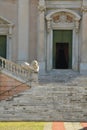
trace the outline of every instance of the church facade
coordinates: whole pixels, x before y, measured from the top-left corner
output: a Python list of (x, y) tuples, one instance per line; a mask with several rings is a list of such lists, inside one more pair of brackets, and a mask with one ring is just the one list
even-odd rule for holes
[(39, 62), (40, 68), (40, 72), (50, 71), (54, 69), (72, 69), (72, 70), (87, 74), (87, 20), (87, 0), (5, 0), (0, 0), (0, 56), (1, 56), (17, 63), (20, 64), (26, 61), (30, 62), (35, 59)]

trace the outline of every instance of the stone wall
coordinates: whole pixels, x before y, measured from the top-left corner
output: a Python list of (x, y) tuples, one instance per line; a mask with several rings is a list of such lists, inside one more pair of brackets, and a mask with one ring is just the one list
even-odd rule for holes
[(8, 99), (13, 97), (13, 96), (17, 95), (22, 92), (30, 88), (29, 86), (15, 79), (0, 72), (0, 101), (3, 100), (8, 100)]
[(7, 1), (3, 0), (0, 0), (0, 16), (4, 19), (8, 20), (9, 21), (14, 25), (12, 29), (12, 34), (9, 39), (9, 34), (7, 33), (8, 34), (4, 34), (1, 32), (2, 28), (0, 31), (0, 35), (6, 35), (7, 37), (7, 54), (8, 52), (7, 57), (8, 58), (11, 60), (12, 60), (16, 61), (17, 59), (17, 53), (18, 55), (17, 50), (18, 46), (17, 48), (18, 41), (17, 37), (18, 39), (18, 1), (16, 0), (5, 0)]

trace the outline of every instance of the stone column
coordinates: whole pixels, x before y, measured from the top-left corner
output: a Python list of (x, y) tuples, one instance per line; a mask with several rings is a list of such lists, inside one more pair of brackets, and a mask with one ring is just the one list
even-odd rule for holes
[(19, 63), (21, 63), (25, 61), (28, 61), (29, 55), (29, 51), (28, 53), (29, 49), (29, 0), (18, 0), (19, 7), (18, 8), (18, 59)]
[(87, 74), (87, 0), (83, 0), (82, 13), (82, 37), (81, 50), (81, 58), (80, 69), (80, 73), (82, 73)]
[(45, 0), (39, 0), (39, 4), (38, 8), (39, 12), (38, 25), (38, 42), (37, 53), (37, 57), (40, 67), (40, 71), (42, 71), (40, 72), (45, 71), (45, 11), (46, 7), (45, 6)]

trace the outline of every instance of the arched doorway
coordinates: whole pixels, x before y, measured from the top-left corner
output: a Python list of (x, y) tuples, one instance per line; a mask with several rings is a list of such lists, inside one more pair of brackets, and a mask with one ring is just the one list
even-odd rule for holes
[[(81, 17), (76, 13), (71, 10), (67, 9), (60, 9), (53, 11), (46, 16), (47, 24), (47, 44), (46, 48), (47, 52), (47, 70), (49, 71), (55, 68), (56, 69), (58, 68), (55, 61), (57, 56), (54, 55), (56, 55), (55, 53), (57, 49), (60, 45), (59, 45), (56, 43), (62, 44), (63, 47), (61, 48), (67, 48), (64, 50), (63, 51), (64, 54), (66, 49), (67, 51), (68, 49), (67, 55), (69, 54), (69, 58), (68, 56), (67, 57), (66, 59), (66, 54), (64, 55), (66, 60), (68, 57), (69, 59), (68, 62), (68, 67), (62, 67), (62, 69), (65, 68), (72, 69), (78, 71), (78, 63), (79, 65), (78, 60), (79, 62), (78, 55), (79, 51), (78, 46), (79, 46), (78, 42), (79, 26), (79, 22)], [(65, 34), (60, 36), (62, 36), (62, 39), (63, 40), (59, 40), (61, 37), (57, 36), (61, 34), (58, 34), (56, 37), (58, 38), (56, 42), (54, 44), (55, 38), (54, 39), (55, 35), (54, 37), (54, 31), (59, 31)], [(71, 37), (71, 41), (68, 40), (69, 36), (67, 35), (66, 37), (67, 32), (69, 32), (71, 36), (69, 37)], [(70, 44), (71, 42), (71, 46), (70, 48)], [(63, 38), (64, 35), (65, 38)], [(67, 43), (67, 45), (64, 44)], [(66, 31), (65, 33), (63, 32)], [(55, 48), (56, 48), (56, 49), (52, 49)], [(70, 49), (71, 47), (71, 51)], [(66, 62), (65, 64), (67, 64)], [(65, 47), (66, 46), (68, 47)], [(63, 58), (64, 60), (64, 57)]]

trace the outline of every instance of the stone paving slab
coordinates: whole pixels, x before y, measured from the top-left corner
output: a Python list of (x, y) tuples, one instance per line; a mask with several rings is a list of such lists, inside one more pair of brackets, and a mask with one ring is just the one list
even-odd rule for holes
[(47, 124), (45, 125), (43, 130), (52, 130), (52, 122), (47, 122), (49, 123), (45, 123)]

